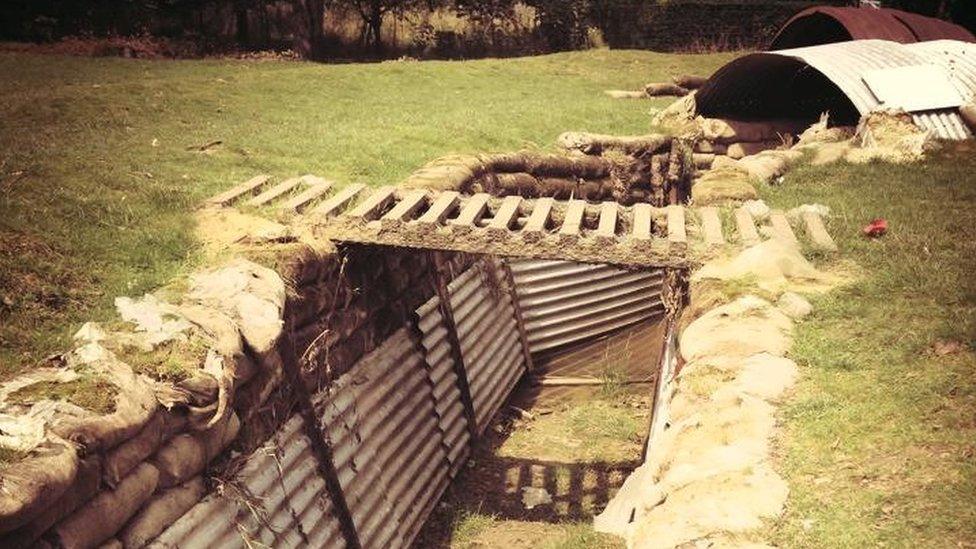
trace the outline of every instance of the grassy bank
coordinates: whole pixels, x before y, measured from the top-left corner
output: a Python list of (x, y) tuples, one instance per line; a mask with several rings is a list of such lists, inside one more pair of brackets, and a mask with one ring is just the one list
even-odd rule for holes
[[(787, 516), (776, 525), (773, 540), (787, 547), (976, 547), (976, 275), (976, 159), (970, 146), (955, 147), (917, 166), (888, 165), (804, 167), (788, 175), (783, 186), (764, 191), (768, 201), (786, 207), (815, 201), (832, 207), (830, 229), (842, 248), (842, 258), (857, 262), (861, 276), (852, 285), (815, 300), (814, 317), (800, 325), (792, 354), (802, 369), (796, 396), (784, 409), (780, 467), (791, 485)], [(890, 233), (874, 241), (863, 237), (859, 229), (877, 216), (890, 222)], [(940, 340), (962, 343), (962, 349), (944, 355), (932, 347)]]
[[(602, 89), (634, 87), (681, 72), (708, 73), (731, 55), (689, 56), (598, 50), (510, 60), (332, 65), (288, 62), (198, 61), (145, 61), (0, 54), (0, 131), (0, 380), (66, 345), (66, 336), (83, 320), (108, 316), (114, 296), (139, 294), (163, 283), (194, 264), (196, 249), (190, 212), (201, 199), (260, 172), (283, 177), (311, 172), (344, 183), (359, 181), (375, 184), (396, 182), (427, 161), (444, 154), (549, 147), (560, 131), (577, 129), (615, 133), (643, 132), (648, 128), (648, 108), (667, 104), (667, 100), (622, 102), (605, 98)], [(217, 141), (222, 143), (202, 152), (192, 148)]]

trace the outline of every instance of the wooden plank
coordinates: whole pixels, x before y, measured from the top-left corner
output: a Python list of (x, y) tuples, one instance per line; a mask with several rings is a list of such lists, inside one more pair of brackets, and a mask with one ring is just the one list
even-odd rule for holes
[(450, 221), (450, 224), (466, 230), (473, 229), (475, 222), (479, 220), (486, 210), (490, 196), (485, 193), (479, 193), (470, 197), (463, 205), (458, 217)]
[(518, 215), (519, 211), (519, 207), (522, 201), (522, 197), (515, 195), (504, 198), (495, 215), (489, 223), (488, 228), (489, 234), (498, 237), (504, 237), (509, 231), (512, 224)]
[(385, 227), (395, 226), (407, 220), (411, 217), (415, 215), (418, 210), (426, 204), (427, 191), (423, 190), (415, 190), (409, 192), (388, 212), (381, 217), (381, 224)]
[(428, 210), (417, 219), (417, 222), (423, 224), (442, 224), (447, 217), (459, 202), (459, 193), (455, 191), (446, 191), (439, 194), (433, 202)]
[(385, 186), (377, 189), (362, 202), (343, 214), (344, 217), (359, 218), (365, 221), (372, 221), (378, 218), (385, 207), (394, 200), (395, 188), (390, 186)]
[(605, 201), (601, 205), (598, 227), (594, 233), (594, 236), (602, 240), (613, 239), (616, 235), (617, 222), (619, 210), (616, 202)]
[(815, 212), (808, 211), (802, 214), (806, 232), (812, 243), (815, 248), (826, 251), (837, 251), (838, 247), (827, 231), (822, 219), (820, 215)]
[(633, 206), (633, 221), (632, 234), (633, 238), (640, 240), (650, 240), (652, 228), (652, 205), (645, 203), (638, 203)]
[(296, 177), (284, 181), (265, 191), (248, 201), (248, 205), (257, 207), (264, 205), (277, 198), (289, 192), (300, 184), (301, 179)]
[(798, 242), (796, 237), (790, 226), (785, 214), (781, 211), (774, 211), (770, 213), (770, 221), (776, 238), (788, 243), (797, 244)]
[(332, 187), (333, 183), (324, 179), (313, 176), (304, 176), (302, 179), (311, 186), (304, 191), (288, 200), (281, 205), (281, 209), (287, 211), (301, 212), (314, 200), (327, 192)]
[(568, 201), (565, 211), (563, 223), (559, 231), (560, 240), (570, 240), (574, 239), (580, 235), (580, 228), (583, 218), (585, 207), (585, 201), (574, 199)]
[(749, 247), (757, 244), (761, 241), (753, 218), (749, 211), (741, 207), (734, 210), (734, 216), (740, 241), (743, 245)]
[(705, 243), (709, 246), (721, 246), (725, 244), (718, 208), (710, 206), (699, 208), (702, 224), (702, 231)]
[(675, 205), (671, 205), (666, 207), (667, 213), (667, 225), (669, 248), (676, 251), (684, 251), (687, 247), (687, 236), (685, 222), (685, 209), (681, 206)]
[(266, 183), (271, 179), (269, 175), (259, 175), (235, 186), (230, 189), (207, 200), (207, 205), (222, 206), (227, 206), (236, 199), (246, 194), (253, 194), (260, 187)]
[(317, 216), (326, 217), (334, 215), (351, 201), (362, 191), (367, 187), (363, 184), (352, 184), (346, 186), (334, 195), (312, 209), (311, 213)]
[(545, 231), (554, 203), (554, 199), (549, 197), (544, 197), (536, 200), (532, 211), (523, 229), (523, 238), (539, 240)]

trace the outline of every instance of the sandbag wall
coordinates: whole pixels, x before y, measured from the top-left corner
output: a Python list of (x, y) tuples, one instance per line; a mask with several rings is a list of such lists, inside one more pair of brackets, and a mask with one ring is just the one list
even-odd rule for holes
[(531, 353), (543, 353), (649, 319), (663, 317), (665, 310), (661, 295), (664, 283), (663, 270), (627, 270), (609, 265), (591, 264), (568, 261), (517, 259), (509, 262)]
[[(255, 452), (219, 494), (211, 494), (182, 517), (153, 543), (157, 547), (204, 547), (217, 542), (219, 547), (248, 547), (255, 543), (276, 547), (331, 547), (335, 546), (408, 547), (467, 456), (472, 438), (482, 433), (529, 364), (504, 264), (491, 258), (476, 261), (413, 311), (413, 317), (329, 384), (310, 395), (310, 411), (292, 416), (264, 448)], [(325, 444), (326, 464), (316, 444)], [(464, 261), (447, 266), (448, 272)]]

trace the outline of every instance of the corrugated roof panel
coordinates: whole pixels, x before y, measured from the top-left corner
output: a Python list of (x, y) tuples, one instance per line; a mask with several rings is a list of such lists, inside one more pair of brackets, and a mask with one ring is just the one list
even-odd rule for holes
[(946, 39), (976, 42), (976, 37), (963, 27), (943, 20), (893, 9), (862, 8), (830, 6), (816, 6), (801, 11), (784, 24), (772, 42), (770, 48), (775, 50), (824, 44), (852, 40), (878, 39), (906, 44), (929, 40)]

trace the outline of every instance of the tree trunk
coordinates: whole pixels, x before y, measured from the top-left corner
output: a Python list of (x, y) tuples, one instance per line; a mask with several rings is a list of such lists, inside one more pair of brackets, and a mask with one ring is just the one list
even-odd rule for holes
[(234, 4), (235, 22), (235, 34), (237, 45), (243, 47), (249, 46), (249, 33), (248, 8), (246, 0), (235, 0)]

